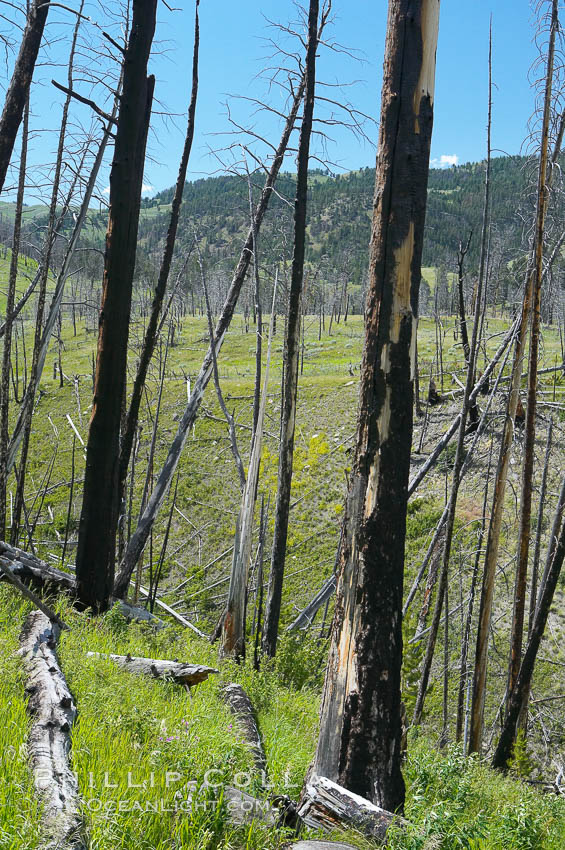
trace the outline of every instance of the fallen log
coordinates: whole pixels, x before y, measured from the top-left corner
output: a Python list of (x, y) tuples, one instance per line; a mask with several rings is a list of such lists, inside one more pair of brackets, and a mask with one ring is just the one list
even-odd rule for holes
[(352, 827), (368, 837), (384, 841), (388, 830), (392, 823), (403, 823), (402, 819), (390, 812), (380, 808), (362, 797), (349, 791), (325, 777), (314, 775), (307, 784), (298, 809), (298, 816), (309, 828), (330, 830), (342, 827)]
[(108, 654), (93, 652), (86, 652), (87, 657), (96, 657), (108, 659), (132, 673), (162, 679), (168, 679), (187, 688), (194, 686), (206, 680), (209, 675), (220, 673), (217, 669), (202, 665), (166, 660)]
[(50, 590), (75, 594), (75, 579), (72, 575), (49, 565), (38, 558), (10, 545), (4, 541), (0, 541), (0, 561), (5, 566), (23, 583), (41, 591)]
[(86, 846), (80, 812), (78, 783), (69, 766), (70, 732), (76, 716), (76, 707), (58, 662), (56, 647), (60, 632), (59, 626), (51, 623), (47, 616), (38, 610), (33, 610), (27, 618), (20, 639), (19, 653), (22, 657), (26, 678), (26, 691), (29, 695), (28, 712), (32, 720), (28, 743), (35, 786), (43, 805), (42, 824), (45, 840), (41, 847), (62, 850), (85, 850)]
[[(10, 545), (4, 541), (0, 541), (0, 576), (0, 580), (4, 578), (17, 586), (24, 593), (20, 585), (33, 588), (37, 591), (68, 594), (73, 599), (76, 595), (76, 581), (73, 575), (53, 567), (35, 556)], [(122, 600), (111, 599), (111, 604), (118, 603), (122, 615), (129, 621), (144, 622), (150, 622), (158, 628), (163, 627), (163, 622), (144, 608), (136, 607)], [(41, 607), (35, 596), (33, 600), (37, 606)], [(48, 608), (43, 604), (44, 613), (48, 613)]]
[(244, 689), (238, 683), (230, 683), (222, 689), (222, 697), (233, 714), (242, 733), (252, 752), (255, 768), (259, 771), (267, 772), (267, 762), (252, 703)]

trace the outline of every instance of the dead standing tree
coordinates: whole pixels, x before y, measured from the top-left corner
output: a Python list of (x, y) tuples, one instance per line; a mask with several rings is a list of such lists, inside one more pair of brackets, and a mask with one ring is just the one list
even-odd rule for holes
[[(114, 594), (121, 599), (126, 595), (131, 576), (147, 542), (156, 517), (166, 497), (189, 432), (196, 418), (206, 388), (213, 373), (213, 354), (209, 348), (195, 381), (192, 392), (165, 461), (145, 510), (130, 540), (115, 583)], [(214, 331), (215, 357), (219, 355), (225, 336), (229, 328), (243, 284), (253, 256), (254, 237), (257, 238), (277, 180), (304, 95), (305, 81), (304, 75), (296, 87), (292, 89), (292, 97), (290, 109), (285, 121), (281, 138), (273, 156), (260, 197), (254, 212), (254, 225), (249, 228), (234, 275)]]
[(171, 210), (169, 223), (159, 275), (153, 298), (150, 315), (145, 335), (121, 441), (119, 479), (120, 491), (117, 504), (122, 504), (132, 448), (137, 427), (142, 394), (149, 366), (157, 342), (159, 322), (173, 258), (188, 164), (193, 143), (198, 86), (199, 30), (199, 19), (198, 12), (199, 0), (196, 0), (191, 95), (188, 111), (188, 123)]
[(548, 204), (550, 173), (548, 169), (549, 145), (554, 67), (555, 43), (559, 27), (558, 12), (558, 0), (553, 0), (542, 126), (540, 160), (538, 176), (536, 220), (534, 238), (534, 251), (533, 290), (528, 371), (528, 383), (521, 490), (520, 523), (509, 666), (508, 693), (511, 693), (517, 678), (521, 662), (526, 596), (527, 577), (532, 520), (532, 498), (535, 452), (538, 364), (539, 356), (545, 225)]
[[(514, 424), (519, 402), (522, 368), (533, 301), (535, 297), (536, 271), (536, 238), (534, 240), (526, 274), (525, 286), (515, 350), (498, 461), (483, 573), (475, 658), (469, 740), (469, 753), (481, 752), (486, 688), (489, 636), (492, 617), (495, 578), (499, 547), (507, 480), (514, 430)], [(547, 66), (547, 81), (552, 77), (551, 40), (550, 43)], [(540, 215), (539, 200), (545, 201), (545, 189), (539, 194), (536, 220)], [(546, 174), (540, 181), (545, 184)], [(545, 158), (544, 171), (548, 162)]]
[[(276, 650), (281, 603), (291, 495), (300, 346), (300, 322), (306, 236), (306, 221), (309, 153), (314, 111), (316, 74), (316, 53), (318, 46), (318, 26), (319, 0), (310, 0), (308, 22), (308, 39), (305, 71), (306, 87), (297, 161), (297, 181), (294, 214), (294, 244), (286, 334), (278, 476), (274, 534), (262, 646), (263, 652), (274, 657)], [(323, 20), (328, 18), (332, 2), (328, 2), (322, 12)]]
[(15, 142), (22, 119), (49, 9), (49, 3), (44, 0), (33, 0), (27, 16), (27, 21), (19, 51), (6, 97), (5, 103), (0, 121), (0, 192), (2, 191)]
[(370, 251), (369, 283), (365, 319), (365, 333), (355, 454), (344, 522), (341, 565), (331, 646), (322, 700), (320, 736), (311, 772), (326, 777), (392, 811), (403, 810), (405, 790), (401, 769), (401, 731), (400, 684), (402, 657), (402, 604), (408, 480), (412, 432), (414, 353), (433, 110), (436, 49), (440, 0), (390, 0), (389, 8), (375, 196)]
[(80, 602), (98, 611), (105, 610), (112, 591), (114, 576), (115, 543), (118, 515), (118, 485), (120, 420), (126, 373), (128, 333), (145, 153), (155, 77), (147, 77), (147, 67), (155, 26), (157, 0), (133, 0), (132, 26), (124, 60), (123, 87), (110, 180), (110, 207), (107, 233), (93, 408), (88, 437), (85, 476), (77, 555), (77, 589)]

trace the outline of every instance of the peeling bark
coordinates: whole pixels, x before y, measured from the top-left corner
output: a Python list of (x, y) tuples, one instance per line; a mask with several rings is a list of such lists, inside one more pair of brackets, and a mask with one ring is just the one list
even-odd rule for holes
[(298, 812), (299, 817), (309, 828), (330, 830), (345, 826), (351, 827), (368, 837), (385, 841), (388, 829), (393, 822), (402, 823), (401, 819), (358, 795), (353, 793), (324, 777), (313, 776), (307, 785)]
[(401, 722), (402, 604), (408, 482), (412, 433), (415, 336), (433, 112), (433, 95), (439, 10), (439, 0), (390, 0), (370, 255), (369, 276), (355, 454), (344, 520), (341, 565), (331, 646), (322, 701), (320, 735), (311, 773), (333, 780), (390, 812), (403, 810), (405, 790), (401, 769)]
[(255, 768), (266, 773), (267, 769), (267, 763), (262, 741), (252, 703), (245, 690), (238, 683), (229, 683), (222, 690), (222, 697), (234, 716), (242, 732), (244, 738), (250, 746), (254, 761)]
[(107, 655), (96, 652), (86, 652), (87, 657), (95, 657), (106, 658), (132, 673), (140, 675), (145, 675), (161, 679), (169, 679), (188, 688), (196, 685), (206, 680), (210, 675), (220, 673), (217, 669), (202, 665), (173, 661), (111, 654)]
[(26, 677), (26, 690), (29, 695), (28, 711), (32, 719), (28, 745), (36, 789), (43, 805), (42, 828), (44, 835), (43, 847), (47, 850), (82, 850), (86, 848), (81, 817), (77, 781), (69, 766), (69, 755), (71, 746), (70, 733), (76, 717), (76, 707), (58, 662), (56, 647), (60, 630), (40, 611), (34, 609), (27, 618), (20, 639), (20, 654), (23, 661)]

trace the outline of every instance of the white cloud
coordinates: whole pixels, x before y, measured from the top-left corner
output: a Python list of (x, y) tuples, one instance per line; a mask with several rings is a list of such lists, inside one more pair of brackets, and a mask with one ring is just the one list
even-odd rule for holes
[(107, 187), (103, 189), (103, 194), (109, 194), (110, 192), (110, 186), (107, 186)]
[(458, 165), (459, 159), (458, 154), (442, 154), (439, 158), (435, 158), (430, 161), (431, 167), (438, 168), (445, 168)]

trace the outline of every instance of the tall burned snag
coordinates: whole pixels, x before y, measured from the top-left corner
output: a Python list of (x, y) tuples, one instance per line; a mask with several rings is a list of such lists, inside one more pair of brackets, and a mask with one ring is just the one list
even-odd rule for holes
[(186, 178), (187, 169), (193, 142), (198, 88), (199, 35), (199, 17), (198, 12), (199, 0), (196, 0), (195, 13), (191, 95), (188, 110), (188, 122), (175, 190), (171, 206), (171, 212), (157, 284), (154, 293), (148, 325), (145, 334), (122, 437), (120, 452), (120, 476), (119, 483), (120, 489), (119, 502), (121, 503), (125, 490), (125, 484), (138, 421), (142, 394), (149, 366), (155, 347), (158, 335), (159, 318), (161, 314), (174, 253), (183, 194)]
[(110, 180), (110, 207), (107, 233), (93, 405), (88, 438), (83, 500), (80, 522), (77, 557), (77, 589), (80, 602), (97, 610), (105, 610), (113, 587), (116, 530), (118, 517), (118, 478), (120, 421), (125, 379), (130, 311), (145, 152), (154, 83), (154, 77), (147, 77), (147, 67), (155, 26), (157, 0), (134, 0), (131, 32), (125, 54), (122, 94)]
[(414, 356), (433, 108), (439, 0), (390, 0), (389, 7), (365, 323), (365, 334), (355, 452), (347, 501), (333, 633), (322, 701), (320, 733), (312, 770), (392, 811), (402, 810), (406, 793), (401, 770), (401, 719), (402, 607), (408, 476), (412, 431)]
[(318, 22), (319, 0), (309, 0), (308, 37), (306, 64), (306, 87), (297, 161), (297, 182), (294, 213), (294, 247), (291, 276), (286, 339), (277, 492), (274, 535), (262, 647), (266, 655), (275, 656), (281, 603), (288, 528), (292, 476), (300, 345), (300, 327), (306, 232), (306, 220), (309, 152), (314, 110), (316, 70), (315, 66), (318, 41)]

